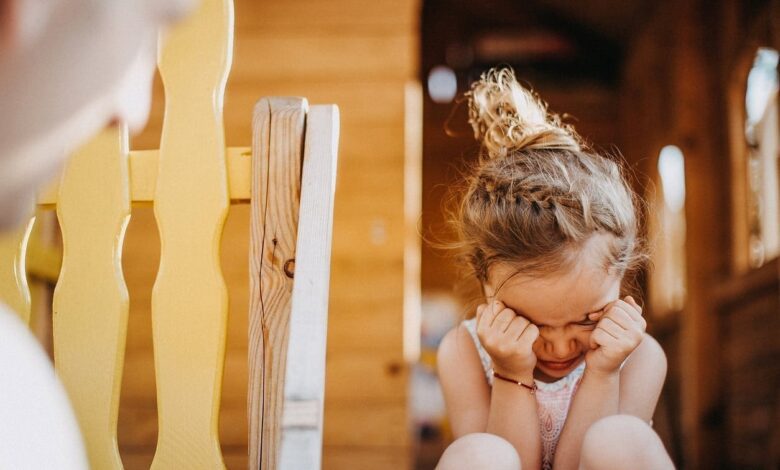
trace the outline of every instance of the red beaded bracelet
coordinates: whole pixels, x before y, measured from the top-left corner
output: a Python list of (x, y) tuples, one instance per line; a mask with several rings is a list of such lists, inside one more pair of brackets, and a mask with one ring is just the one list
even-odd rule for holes
[(494, 377), (517, 385), (525, 388), (529, 390), (531, 394), (535, 394), (538, 387), (534, 381), (531, 386), (524, 383), (501, 375), (494, 371), (493, 374)]

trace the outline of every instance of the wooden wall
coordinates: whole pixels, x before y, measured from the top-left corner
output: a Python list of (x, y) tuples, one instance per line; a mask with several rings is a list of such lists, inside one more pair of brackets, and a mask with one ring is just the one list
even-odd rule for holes
[(775, 260), (757, 271), (750, 277), (737, 280), (727, 284), (719, 311), (723, 366), (720, 380), (722, 393), (721, 414), (724, 445), (719, 454), (722, 462), (727, 462), (731, 468), (776, 468), (780, 463), (780, 433), (777, 428), (780, 418), (780, 344), (777, 338), (780, 333), (780, 286), (778, 282), (778, 264)]
[(766, 34), (773, 18), (780, 18), (777, 1), (739, 2), (735, 0), (712, 2), (688, 0), (681, 2), (660, 2), (631, 43), (625, 67), (621, 97), (621, 119), (628, 158), (643, 163), (642, 170), (647, 179), (655, 179), (658, 154), (663, 145), (675, 144), (684, 152), (686, 169), (686, 255), (688, 294), (685, 306), (680, 312), (666, 312), (657, 335), (669, 357), (669, 371), (662, 402), (665, 419), (662, 437), (678, 466), (689, 468), (778, 468), (780, 445), (777, 429), (780, 379), (777, 344), (778, 330), (778, 278), (777, 259), (759, 269), (746, 269), (747, 237), (744, 123), (744, 95), (746, 78), (756, 46), (777, 40), (778, 35)]
[[(279, 95), (307, 96), (311, 103), (337, 103), (341, 111), (341, 135), (335, 211), (327, 367), (324, 468), (408, 468), (410, 460), (411, 438), (408, 422), (408, 368), (404, 351), (414, 351), (414, 345), (404, 341), (404, 327), (414, 332), (414, 323), (405, 322), (404, 301), (417, 295), (414, 226), (420, 211), (405, 195), (419, 194), (419, 156), (415, 152), (414, 124), (420, 120), (415, 81), (418, 58), (418, 4), (417, 0), (361, 2), (356, 0), (263, 2), (235, 0), (236, 33), (233, 65), (224, 102), (227, 145), (248, 146), (251, 142), (250, 126), (253, 103), (262, 96)], [(149, 468), (157, 433), (149, 308), (152, 282), (160, 253), (151, 207), (136, 207), (128, 229), (124, 257), (125, 273), (131, 296), (130, 324), (120, 419), (119, 441), (127, 469)], [(223, 239), (223, 268), (230, 295), (230, 314), (220, 430), (227, 467), (246, 468), (246, 412), (248, 273), (248, 206), (232, 206)], [(164, 104), (159, 82), (147, 131), (133, 139), (132, 149), (157, 148)]]

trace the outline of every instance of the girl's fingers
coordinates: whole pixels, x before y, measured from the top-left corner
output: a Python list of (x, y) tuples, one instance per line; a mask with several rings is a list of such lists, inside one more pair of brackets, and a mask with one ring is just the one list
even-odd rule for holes
[(499, 301), (494, 301), (489, 304), (487, 308), (487, 312), (489, 312), (489, 321), (487, 325), (492, 327), (497, 319), (504, 309), (503, 303)]
[(597, 321), (601, 319), (615, 304), (619, 300), (616, 300), (609, 303), (600, 310), (592, 313), (588, 314), (588, 319), (591, 321)]
[(608, 334), (616, 339), (623, 337), (626, 333), (626, 329), (621, 326), (608, 317), (604, 317), (599, 323), (595, 329), (602, 329), (608, 333)]
[(527, 324), (517, 340), (521, 347), (532, 347), (535, 342), (539, 336), (539, 330), (537, 326), (531, 323), (526, 320)]
[(508, 309), (503, 309), (499, 314), (494, 321), (493, 326), (495, 328), (500, 332), (505, 333), (512, 323), (517, 316), (512, 310)]
[(520, 316), (516, 316), (511, 322), (509, 326), (506, 331), (507, 336), (511, 338), (516, 341), (523, 333), (530, 323), (524, 318)]
[(646, 329), (647, 323), (646, 319), (643, 316), (641, 307), (636, 303), (632, 297), (628, 296), (626, 299), (634, 303), (622, 302), (621, 306), (623, 310), (634, 323), (634, 324), (638, 324), (643, 331)]
[(622, 303), (629, 315), (633, 320), (637, 322), (641, 322), (642, 316), (642, 309), (634, 300), (631, 296), (627, 296), (625, 301), (622, 302)]
[(625, 329), (631, 329), (636, 322), (630, 315), (627, 310), (631, 307), (626, 306), (616, 305), (603, 317), (601, 321), (607, 318), (609, 318), (622, 328)]
[(600, 310), (602, 311), (593, 312), (588, 314), (587, 316), (589, 321), (597, 321), (601, 319), (604, 315), (605, 314), (605, 310)]
[(621, 302), (617, 304), (608, 312), (606, 316), (610, 317), (623, 328), (628, 329), (635, 329), (638, 325), (640, 329), (644, 330), (646, 326), (646, 321), (633, 307), (626, 303), (621, 301)]
[(615, 338), (602, 329), (597, 327), (598, 328), (594, 329), (590, 336), (589, 343), (590, 349), (595, 349), (601, 346), (604, 346), (614, 342)]
[(627, 296), (626, 299), (626, 301), (636, 308), (638, 310), (641, 315), (642, 312), (642, 308), (636, 301), (632, 296)]

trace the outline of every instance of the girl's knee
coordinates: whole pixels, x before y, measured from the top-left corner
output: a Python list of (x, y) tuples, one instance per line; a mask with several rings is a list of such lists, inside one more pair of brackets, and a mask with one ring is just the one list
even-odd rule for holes
[(521, 466), (519, 457), (512, 444), (500, 437), (492, 434), (482, 433), (473, 433), (462, 437), (453, 442), (444, 452), (437, 466), (437, 470), (481, 469), (512, 470), (520, 470)]
[(613, 415), (599, 420), (590, 427), (586, 433), (585, 440), (598, 440), (609, 439), (610, 442), (614, 442), (614, 439), (623, 439), (629, 435), (634, 436), (648, 432), (654, 434), (649, 425), (638, 417), (631, 415)]
[(583, 440), (581, 455), (581, 460), (583, 468), (674, 468), (658, 436), (648, 424), (639, 418), (631, 415), (614, 415), (602, 419), (593, 424), (586, 433)]

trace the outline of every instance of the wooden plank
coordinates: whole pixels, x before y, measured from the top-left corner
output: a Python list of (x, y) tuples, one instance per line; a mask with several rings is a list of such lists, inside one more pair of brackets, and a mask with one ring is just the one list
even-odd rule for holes
[(27, 244), (34, 222), (34, 217), (20, 228), (14, 231), (0, 234), (0, 301), (16, 312), (25, 324), (29, 324), (31, 307), (30, 292), (25, 267), (25, 262), (27, 250)]
[[(357, 76), (370, 80), (395, 79), (404, 80), (414, 75), (417, 65), (415, 61), (417, 44), (415, 33), (403, 31), (383, 35), (369, 34), (358, 37), (342, 35), (319, 35), (315, 33), (282, 35), (271, 32), (258, 31), (242, 35), (237, 51), (238, 58), (246, 51), (254, 57), (263, 57), (263, 60), (237, 60), (236, 75), (243, 80), (280, 81), (292, 76), (305, 77), (309, 80), (350, 80)], [(284, 63), (286, 67), (269, 67), (264, 64)], [(320, 52), (315, 54), (312, 50)]]
[(233, 6), (231, 0), (203, 0), (197, 12), (172, 31), (158, 61), (160, 73), (166, 88), (166, 107), (160, 147), (159, 169), (154, 207), (160, 233), (161, 249), (160, 269), (152, 293), (152, 312), (159, 425), (157, 448), (152, 465), (153, 469), (185, 468), (190, 469), (224, 468), (218, 434), (218, 422), (222, 380), (228, 303), (227, 292), (220, 270), (220, 238), (229, 205), (222, 110), (224, 89), (232, 58)]
[[(394, 148), (399, 148), (403, 151), (402, 125), (404, 117), (404, 95), (403, 90), (404, 80), (386, 78), (382, 80), (364, 80), (360, 74), (349, 79), (324, 78), (319, 80), (286, 77), (275, 79), (261, 78), (233, 73), (227, 93), (228, 100), (226, 108), (226, 128), (249, 125), (244, 117), (252, 109), (260, 91), (265, 95), (292, 96), (305, 95), (310, 102), (339, 103), (341, 130), (354, 126), (379, 126), (384, 125), (386, 130), (399, 136), (400, 141), (392, 142)], [(343, 137), (356, 142), (364, 141), (361, 135), (348, 136), (344, 133)], [(381, 102), (382, 106), (376, 106), (376, 102)], [(239, 142), (247, 142), (243, 139)]]
[[(145, 350), (128, 351), (125, 358), (125, 378), (122, 391), (122, 402), (131, 405), (154, 403), (156, 399), (155, 394), (155, 378), (152, 371), (153, 365), (153, 354), (151, 350)], [(246, 406), (247, 380), (247, 353), (246, 349), (227, 351), (225, 359), (224, 376), (221, 401), (222, 407), (226, 404), (233, 406)]]
[(338, 107), (331, 105), (311, 106), (307, 116), (298, 230), (290, 323), (290, 337), (287, 352), (284, 391), (283, 429), (279, 467), (283, 469), (321, 468), (321, 458), (325, 380), (325, 364), (328, 312), (331, 248), (338, 148), (339, 124)]
[(409, 447), (401, 446), (346, 446), (330, 445), (324, 447), (323, 458), (323, 469), (328, 470), (355, 469), (388, 470), (395, 470), (403, 468), (410, 468), (413, 456)]
[[(121, 449), (147, 447), (154, 444), (155, 437), (158, 436), (157, 416), (157, 409), (154, 402), (130, 405), (123, 402), (120, 413), (122, 420), (127, 424), (119, 435)], [(219, 435), (223, 446), (235, 446), (246, 445), (247, 439), (247, 431), (246, 408), (242, 406), (224, 406), (220, 411)], [(174, 469), (194, 467), (185, 467), (174, 466), (166, 468)], [(208, 468), (220, 468), (215, 465)], [(191, 452), (199, 452), (196, 448)]]
[(416, 28), (419, 13), (417, 1), (380, 1), (366, 2), (362, 0), (344, 0), (324, 2), (320, 0), (293, 0), (295, 1), (274, 2), (241, 1), (236, 5), (237, 15), (237, 28), (239, 35), (244, 31), (277, 31), (283, 34), (288, 34), (292, 31), (310, 32), (315, 31), (335, 32), (343, 34), (384, 31), (412, 30)]
[(329, 403), (357, 401), (382, 401), (403, 400), (408, 393), (409, 368), (404, 361), (402, 351), (397, 347), (393, 349), (374, 350), (341, 348), (337, 350), (329, 349), (327, 361), (327, 371), (328, 375), (326, 393)]
[(299, 98), (269, 98), (258, 101), (253, 117), (253, 170), (250, 224), (250, 280), (248, 413), (249, 427), (250, 469), (275, 469), (278, 462), (286, 354), (288, 341), (292, 286), (291, 270), (294, 265), (299, 207), (302, 149), (307, 101)]
[(325, 409), (325, 420), (324, 443), (327, 446), (333, 445), (346, 446), (408, 446), (410, 442), (410, 424), (408, 418), (406, 401), (402, 400), (392, 403), (369, 403), (358, 401), (346, 403), (335, 403), (328, 400)]
[(53, 338), (55, 366), (71, 400), (84, 437), (91, 467), (104, 469), (121, 469), (122, 465), (116, 442), (118, 406), (123, 364), (129, 300), (121, 269), (122, 244), (130, 213), (127, 153), (128, 138), (126, 128), (114, 127), (102, 133), (75, 155), (67, 165), (60, 184), (57, 209), (63, 240), (63, 258), (61, 270), (53, 298)]

